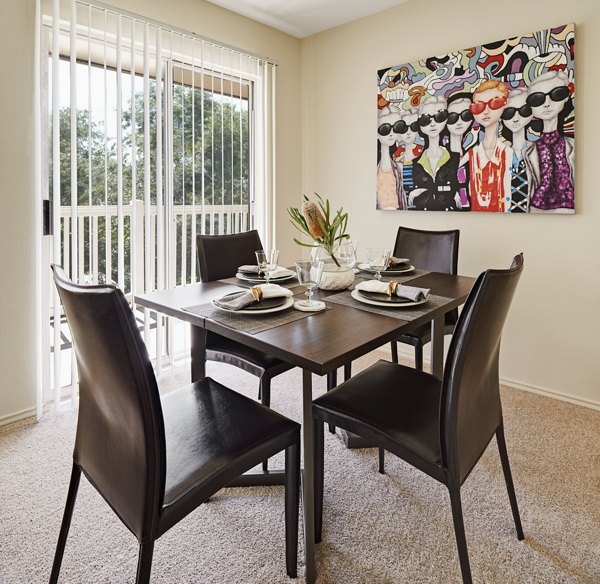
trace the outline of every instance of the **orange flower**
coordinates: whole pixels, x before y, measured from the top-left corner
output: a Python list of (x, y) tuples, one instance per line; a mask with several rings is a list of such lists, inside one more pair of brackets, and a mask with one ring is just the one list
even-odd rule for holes
[(314, 239), (318, 239), (322, 238), (324, 234), (321, 225), (325, 225), (325, 218), (316, 204), (310, 201), (305, 201), (302, 205), (302, 213), (306, 221), (310, 234)]

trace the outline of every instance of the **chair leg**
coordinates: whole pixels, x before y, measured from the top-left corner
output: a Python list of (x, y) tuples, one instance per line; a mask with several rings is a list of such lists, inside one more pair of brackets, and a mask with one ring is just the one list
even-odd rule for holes
[(287, 448), (285, 452), (285, 529), (286, 551), (286, 568), (288, 576), (295, 578), (297, 574), (298, 538), (299, 506), (300, 460), (300, 448), (298, 442)]
[(385, 451), (382, 447), (378, 449), (379, 459), (379, 469), (378, 469), (380, 474), (385, 474)]
[(154, 540), (152, 539), (140, 543), (139, 549), (136, 584), (147, 584), (150, 582), (150, 578), (152, 563), (154, 544)]
[(259, 399), (261, 403), (267, 407), (270, 407), (271, 393), (271, 378), (265, 375), (260, 378), (259, 385)]
[[(265, 375), (260, 378), (259, 387), (259, 398), (262, 404), (267, 407), (270, 407), (271, 389), (271, 378)], [(268, 459), (262, 462), (262, 468), (264, 472), (268, 472)]]
[(324, 423), (319, 420), (315, 420), (313, 428), (313, 442), (314, 486), (314, 501), (315, 523), (315, 543), (320, 543), (322, 539), (322, 526), (323, 510), (324, 488)]
[(72, 469), (66, 502), (58, 541), (49, 582), (52, 584), (57, 584), (62, 561), (67, 538), (69, 530), (81, 476), (81, 469), (74, 463)]
[(423, 371), (423, 345), (419, 342), (415, 347), (415, 369), (420, 370), (418, 371)]
[(469, 561), (465, 534), (460, 494), (460, 487), (448, 485), (454, 525), (455, 534), (463, 582), (463, 584), (472, 584), (472, 579)]
[(392, 362), (396, 363), (400, 362), (398, 360), (398, 349), (397, 342), (395, 341), (391, 341), (390, 345), (391, 349), (391, 356)]
[(351, 378), (352, 374), (352, 362), (351, 362), (344, 364), (344, 381), (348, 381)]
[[(331, 390), (337, 386), (337, 370), (333, 370), (327, 374), (327, 391)], [(329, 432), (335, 435), (336, 429), (334, 425), (329, 424)]]
[(506, 485), (516, 529), (518, 539), (523, 541), (524, 537), (519, 511), (510, 468), (503, 429), (503, 425), (500, 425), (496, 432), (496, 438), (504, 475)]

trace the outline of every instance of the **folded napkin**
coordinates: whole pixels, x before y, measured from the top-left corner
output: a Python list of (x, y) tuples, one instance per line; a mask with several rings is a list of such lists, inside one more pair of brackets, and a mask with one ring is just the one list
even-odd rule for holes
[[(260, 269), (258, 265), (243, 265), (238, 267), (238, 272), (249, 274), (253, 274), (262, 275), (263, 273)], [(271, 274), (271, 278), (275, 278), (294, 275), (294, 272), (282, 267), (277, 266), (275, 270)]]
[(396, 267), (400, 267), (404, 264), (408, 266), (410, 261), (408, 258), (400, 258), (392, 256), (391, 255), (388, 261), (388, 269), (391, 268)]
[(395, 286), (391, 286), (396, 296), (408, 299), (412, 301), (417, 301), (426, 299), (430, 293), (430, 289), (421, 288), (404, 285), (400, 285), (397, 281), (387, 282), (383, 282), (375, 280), (369, 280), (360, 282), (356, 285), (355, 289), (365, 292), (369, 292), (389, 295), (390, 285), (395, 284)]
[(263, 284), (253, 287), (248, 290), (229, 294), (221, 298), (212, 301), (217, 306), (231, 310), (239, 310), (249, 305), (262, 299), (282, 297), (293, 297), (292, 291), (276, 284)]

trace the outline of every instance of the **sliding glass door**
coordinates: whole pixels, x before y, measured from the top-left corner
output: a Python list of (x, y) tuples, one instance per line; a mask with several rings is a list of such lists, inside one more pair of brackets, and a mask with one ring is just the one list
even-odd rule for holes
[[(42, 321), (46, 324), (42, 344), (43, 380), (39, 400), (57, 410), (66, 399), (76, 404), (76, 372), (69, 334), (51, 278), (49, 263), (61, 264), (74, 281), (89, 284), (116, 283), (131, 301), (135, 293), (196, 282), (196, 234), (224, 234), (265, 227), (264, 214), (273, 188), (267, 188), (270, 126), (267, 112), (274, 75), (265, 61), (130, 14), (119, 14), (108, 7), (73, 1), (42, 2), (40, 36), (42, 192), (38, 195), (46, 201), (45, 234), (41, 239), (42, 275)], [(158, 367), (187, 350), (187, 332), (148, 311), (135, 310), (142, 332)]]

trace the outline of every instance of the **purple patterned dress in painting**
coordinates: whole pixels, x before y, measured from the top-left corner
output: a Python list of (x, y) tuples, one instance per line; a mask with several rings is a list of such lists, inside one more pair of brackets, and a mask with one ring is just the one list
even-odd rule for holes
[(566, 138), (556, 131), (541, 134), (540, 138), (534, 143), (539, 159), (539, 185), (532, 194), (530, 204), (540, 210), (546, 210), (563, 208), (568, 209), (574, 209), (574, 188), (572, 178), (572, 169), (568, 159), (567, 146), (572, 149), (572, 145), (567, 143)]

